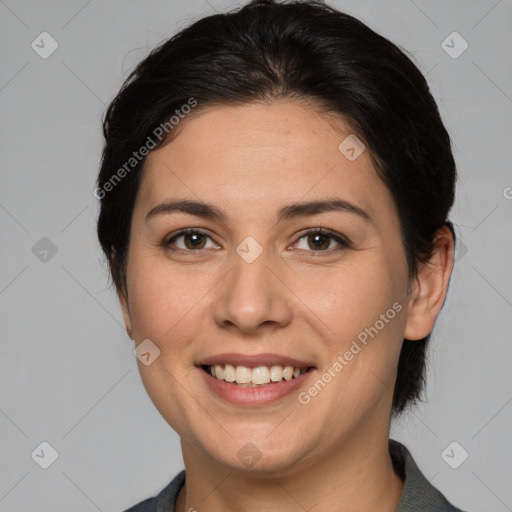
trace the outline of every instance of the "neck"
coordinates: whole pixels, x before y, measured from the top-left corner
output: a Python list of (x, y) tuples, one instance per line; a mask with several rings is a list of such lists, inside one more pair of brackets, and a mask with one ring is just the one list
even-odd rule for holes
[(186, 472), (186, 484), (178, 498), (176, 512), (207, 510), (211, 512), (232, 511), (255, 512), (264, 509), (270, 512), (287, 511), (333, 512), (379, 510), (383, 512), (395, 512), (403, 490), (403, 482), (394, 471), (388, 449), (389, 430), (385, 436), (353, 439), (328, 457), (322, 457), (305, 464), (300, 463), (285, 472), (269, 472), (262, 470), (257, 473), (242, 471), (224, 466), (219, 467), (218, 462), (208, 460), (189, 444), (182, 443)]

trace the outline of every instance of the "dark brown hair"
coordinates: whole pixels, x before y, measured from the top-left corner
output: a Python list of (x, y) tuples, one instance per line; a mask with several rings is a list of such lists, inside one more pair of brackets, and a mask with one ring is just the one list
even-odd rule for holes
[[(152, 139), (152, 149), (169, 140), (165, 137), (154, 141), (159, 126), (172, 124), (170, 117), (182, 117), (183, 106), (195, 101), (194, 112), (211, 105), (257, 102), (285, 98), (315, 102), (330, 114), (337, 114), (350, 123), (353, 130), (369, 149), (378, 173), (392, 194), (400, 217), (404, 248), (411, 277), (416, 274), (418, 262), (427, 261), (431, 254), (436, 231), (446, 224), (454, 235), (453, 228), (447, 217), (454, 200), (456, 171), (450, 140), (424, 76), (402, 50), (358, 20), (318, 1), (293, 1), (255, 0), (237, 10), (200, 19), (157, 47), (132, 72), (107, 110), (103, 125), (105, 142), (95, 196), (101, 199), (97, 233), (118, 293), (126, 289), (125, 274), (132, 214), (145, 159), (133, 154)], [(400, 355), (393, 399), (393, 413), (397, 415), (419, 398), (424, 386), (427, 337), (421, 340), (404, 340)]]

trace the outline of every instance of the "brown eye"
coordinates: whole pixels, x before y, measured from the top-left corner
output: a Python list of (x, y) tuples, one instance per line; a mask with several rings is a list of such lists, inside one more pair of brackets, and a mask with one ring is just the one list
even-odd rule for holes
[(303, 239), (307, 239), (307, 247), (297, 247), (301, 249), (324, 252), (331, 248), (331, 242), (335, 242), (339, 245), (338, 249), (345, 248), (349, 246), (348, 240), (341, 236), (321, 229), (314, 229), (316, 230), (311, 230), (305, 233), (299, 238), (299, 242)]
[[(164, 246), (169, 249), (177, 251), (177, 252), (198, 251), (205, 249), (207, 241), (210, 237), (206, 234), (200, 231), (192, 229), (183, 230), (164, 243)], [(179, 243), (176, 242), (182, 239), (183, 241)]]
[(328, 249), (330, 244), (331, 239), (329, 236), (321, 234), (317, 234), (315, 235), (308, 235), (308, 243), (309, 247), (313, 250), (317, 250)]
[(183, 235), (183, 238), (186, 248), (193, 250), (194, 249), (202, 249), (204, 246), (205, 238), (204, 240), (204, 235), (196, 233), (194, 234), (187, 234)]

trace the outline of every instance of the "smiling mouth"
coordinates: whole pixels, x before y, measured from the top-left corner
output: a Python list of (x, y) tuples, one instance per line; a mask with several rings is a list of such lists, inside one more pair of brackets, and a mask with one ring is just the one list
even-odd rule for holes
[(270, 366), (263, 365), (254, 367), (249, 367), (241, 365), (221, 364), (213, 365), (202, 365), (203, 370), (214, 378), (241, 387), (260, 387), (274, 384), (299, 378), (302, 375), (313, 369), (313, 367), (297, 367), (276, 365)]

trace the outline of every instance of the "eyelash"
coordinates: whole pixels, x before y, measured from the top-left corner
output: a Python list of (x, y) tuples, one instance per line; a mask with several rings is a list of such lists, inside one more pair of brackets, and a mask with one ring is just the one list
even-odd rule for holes
[[(202, 249), (194, 250), (188, 249), (172, 248), (171, 244), (180, 237), (189, 234), (197, 234), (211, 238), (207, 233), (195, 228), (187, 228), (180, 231), (167, 240), (164, 240), (163, 244), (164, 248), (178, 254), (202, 253), (208, 249)], [(339, 243), (341, 247), (334, 250), (339, 250), (350, 247), (351, 243), (348, 238), (342, 236), (332, 231), (321, 228), (314, 228), (306, 231), (297, 239), (297, 242), (306, 237), (311, 235), (318, 234), (328, 237)], [(333, 249), (328, 249), (324, 250), (306, 250), (306, 252), (310, 252), (314, 254), (326, 253), (330, 254)]]

